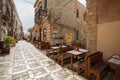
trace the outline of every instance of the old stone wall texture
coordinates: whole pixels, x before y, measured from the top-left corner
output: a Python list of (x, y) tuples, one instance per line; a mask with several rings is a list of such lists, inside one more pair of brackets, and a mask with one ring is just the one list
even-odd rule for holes
[[(82, 41), (84, 38), (85, 40), (85, 28), (86, 24), (84, 20), (85, 7), (76, 0), (47, 0), (47, 15), (48, 13), (47, 20), (46, 18), (43, 22), (42, 20), (42, 31), (45, 27), (47, 30), (47, 34), (46, 32), (47, 36), (46, 35), (47, 39), (46, 41), (49, 41), (51, 44), (60, 43), (58, 42), (63, 43), (65, 42), (65, 36), (67, 32), (70, 33), (72, 33), (73, 37), (72, 41), (73, 40), (75, 40), (77, 35), (76, 34), (77, 30), (78, 32), (78, 37), (79, 35), (78, 39)], [(63, 39), (58, 39), (53, 37), (55, 36), (59, 37), (63, 37)], [(40, 33), (42, 33), (41, 37), (43, 41), (43, 31)], [(44, 7), (44, 2), (43, 0), (42, 6)], [(37, 9), (37, 8), (35, 5), (35, 12)], [(78, 18), (77, 15), (77, 9), (78, 11)], [(57, 33), (54, 33), (54, 31), (57, 31)], [(36, 5), (39, 5), (39, 0), (38, 3)]]
[(98, 0), (97, 4), (98, 4), (97, 10), (98, 10), (97, 14), (98, 13), (97, 17), (98, 15), (98, 22), (99, 24), (108, 22), (120, 20), (120, 0)]
[(103, 52), (104, 54), (104, 59), (106, 59), (112, 55), (115, 54), (119, 54), (120, 52), (119, 45), (116, 44), (119, 44), (119, 40), (120, 40), (118, 35), (119, 29), (119, 25), (120, 17), (119, 12), (120, 14), (120, 1), (118, 0), (113, 1), (115, 0), (87, 0), (87, 11), (86, 20), (87, 24), (86, 29), (87, 47), (88, 48), (92, 51), (96, 51), (99, 50)]
[(96, 7), (97, 3), (96, 0), (94, 2), (91, 0), (87, 0), (87, 8), (86, 21), (87, 25), (86, 28), (86, 36), (87, 44), (87, 48), (91, 50), (91, 52), (95, 52), (97, 49), (97, 22), (96, 18), (97, 20)]
[[(76, 0), (56, 0), (55, 16), (55, 23), (61, 24), (63, 25), (63, 29), (67, 30), (64, 32), (68, 32), (68, 29), (69, 31), (70, 29), (73, 34), (73, 40), (77, 39), (76, 38), (76, 33), (77, 29), (79, 32), (78, 34), (79, 38), (78, 36), (79, 40), (80, 40), (82, 41), (85, 37), (85, 28), (86, 24), (84, 20), (85, 7)], [(77, 15), (77, 9), (78, 11), (78, 18)], [(72, 27), (72, 30), (71, 29)]]

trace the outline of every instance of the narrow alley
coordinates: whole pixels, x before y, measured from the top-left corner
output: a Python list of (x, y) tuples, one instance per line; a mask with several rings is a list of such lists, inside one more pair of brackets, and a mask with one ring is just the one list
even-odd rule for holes
[(0, 80), (120, 80), (120, 22), (120, 0), (0, 0)]
[(82, 77), (77, 75), (75, 75), (77, 74), (73, 72), (68, 69), (64, 68), (63, 68), (60, 66), (55, 62), (51, 59), (45, 56), (42, 52), (37, 50), (38, 49), (34, 47), (34, 46), (27, 42), (23, 41), (19, 41), (16, 45), (16, 46), (12, 48), (10, 54), (8, 55), (4, 55), (0, 56), (0, 80), (87, 80)]

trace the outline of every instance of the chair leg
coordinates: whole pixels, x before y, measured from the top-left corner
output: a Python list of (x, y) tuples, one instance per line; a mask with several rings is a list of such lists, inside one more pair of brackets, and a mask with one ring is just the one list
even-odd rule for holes
[(78, 65), (78, 71), (77, 69), (78, 75), (80, 75), (80, 69)]
[(91, 76), (91, 73), (89, 71), (87, 74), (88, 80), (90, 80)]
[(96, 76), (96, 80), (100, 80), (100, 74), (97, 73)]
[(61, 60), (61, 66), (63, 66), (63, 60)]

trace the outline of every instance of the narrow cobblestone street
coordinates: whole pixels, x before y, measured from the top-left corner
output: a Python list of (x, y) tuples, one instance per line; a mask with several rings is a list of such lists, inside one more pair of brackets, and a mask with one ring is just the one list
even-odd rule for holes
[(87, 80), (82, 77), (77, 75), (71, 71), (67, 69), (63, 68), (56, 63), (52, 60), (45, 56), (42, 52), (43, 51), (39, 51), (32, 45), (31, 44), (24, 41), (19, 41), (16, 45), (16, 46), (12, 48), (10, 54), (8, 55), (4, 55), (0, 56), (0, 80)]

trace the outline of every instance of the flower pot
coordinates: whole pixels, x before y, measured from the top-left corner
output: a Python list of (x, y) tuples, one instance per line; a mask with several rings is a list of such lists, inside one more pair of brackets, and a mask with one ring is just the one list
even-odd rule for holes
[(10, 47), (5, 47), (2, 49), (2, 53), (10, 53)]

